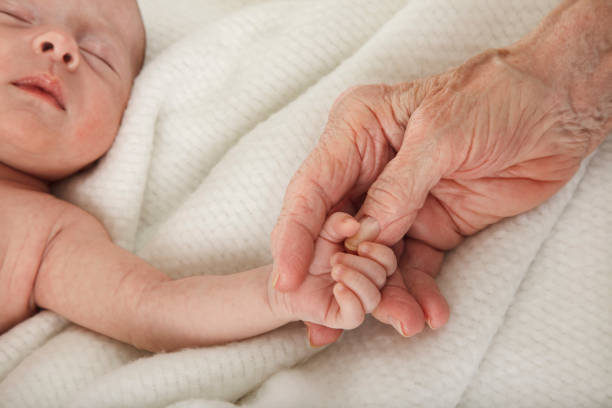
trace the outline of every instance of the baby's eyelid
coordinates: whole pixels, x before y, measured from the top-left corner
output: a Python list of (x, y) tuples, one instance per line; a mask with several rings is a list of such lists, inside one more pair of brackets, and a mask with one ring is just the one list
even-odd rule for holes
[(95, 58), (96, 58), (102, 62), (114, 72), (118, 74), (118, 73), (114, 67), (113, 64), (110, 63), (107, 58), (101, 56), (97, 53), (81, 47), (81, 51), (93, 56)]
[(22, 17), (18, 14), (16, 12), (4, 10), (0, 10), (0, 13), (3, 14), (7, 15), (19, 21), (24, 23), (31, 24), (31, 21), (27, 20), (26, 18)]

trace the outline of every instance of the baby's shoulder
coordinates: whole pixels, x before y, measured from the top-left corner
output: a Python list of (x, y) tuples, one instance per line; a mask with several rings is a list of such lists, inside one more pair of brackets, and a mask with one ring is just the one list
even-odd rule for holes
[[(46, 192), (4, 184), (0, 183), (0, 243), (0, 268), (6, 266), (5, 262), (8, 256), (35, 258), (42, 256), (51, 239), (68, 224), (74, 224), (88, 216), (86, 212), (70, 203), (61, 200)], [(18, 250), (20, 254), (13, 253)]]
[(71, 204), (60, 200), (48, 193), (4, 184), (0, 183), (0, 228), (3, 232), (2, 237), (8, 238), (15, 233), (28, 230), (29, 235), (35, 234), (39, 230), (47, 225), (56, 223), (61, 214), (66, 211), (70, 211)]
[(53, 238), (63, 227), (67, 219), (75, 220), (76, 208), (70, 204), (62, 201), (43, 191), (21, 187), (7, 183), (0, 182), (0, 334), (20, 321), (31, 315), (34, 310), (31, 296), (36, 275), (50, 243)]

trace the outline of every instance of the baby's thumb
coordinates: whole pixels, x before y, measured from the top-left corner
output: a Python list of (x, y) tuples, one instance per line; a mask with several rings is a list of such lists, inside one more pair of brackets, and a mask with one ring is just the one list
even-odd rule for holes
[(401, 150), (394, 159), (389, 162), (383, 171), (370, 187), (365, 200), (356, 217), (361, 222), (361, 228), (357, 234), (346, 241), (346, 248), (353, 250), (364, 240), (373, 240), (388, 245), (392, 245), (398, 242), (409, 230), (418, 212), (422, 208), (431, 188), (440, 180), (440, 173), (432, 155), (426, 149), (417, 149), (404, 143)]

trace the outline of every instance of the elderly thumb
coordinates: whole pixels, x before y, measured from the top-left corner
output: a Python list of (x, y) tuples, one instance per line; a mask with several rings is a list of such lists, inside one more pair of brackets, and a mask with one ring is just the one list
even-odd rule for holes
[(405, 154), (405, 142), (398, 155), (388, 163), (384, 170), (370, 187), (366, 197), (357, 215), (362, 227), (357, 234), (346, 241), (347, 248), (353, 250), (364, 240), (375, 241), (388, 245), (394, 245), (407, 233), (415, 219), (418, 212), (423, 206), (431, 188), (440, 180), (440, 172), (433, 160), (433, 155), (425, 149), (414, 149), (413, 145)]

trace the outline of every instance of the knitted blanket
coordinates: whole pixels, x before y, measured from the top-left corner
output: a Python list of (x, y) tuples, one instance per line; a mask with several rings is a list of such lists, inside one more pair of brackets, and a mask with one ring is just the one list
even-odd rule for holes
[[(438, 282), (452, 309), (447, 326), (406, 339), (372, 319), (325, 349), (310, 349), (303, 326), (297, 323), (252, 339), (222, 346), (151, 355), (71, 324), (51, 312), (40, 313), (0, 337), (0, 407), (103, 407), (340, 407), (579, 407), (612, 406), (612, 138), (608, 138), (562, 191), (533, 211), (504, 221), (471, 238), (447, 256)], [(95, 168), (56, 186), (56, 194), (90, 211), (104, 222), (115, 241), (175, 278), (199, 274), (227, 274), (270, 263), (269, 239), (288, 181), (319, 137), (334, 99), (350, 85), (379, 82), (394, 83), (441, 72), (490, 47), (507, 45), (527, 33), (557, 4), (555, 0), (514, 0), (495, 2), (483, 0), (141, 0), (148, 35), (148, 55), (114, 146)]]

